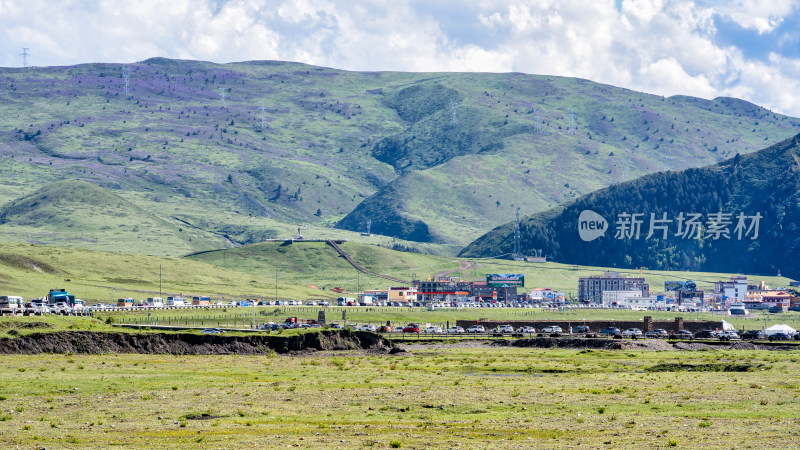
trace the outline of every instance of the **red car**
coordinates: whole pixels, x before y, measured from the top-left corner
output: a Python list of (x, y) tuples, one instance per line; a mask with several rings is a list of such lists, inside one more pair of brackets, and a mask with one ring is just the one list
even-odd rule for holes
[(405, 333), (420, 333), (420, 326), (417, 324), (412, 324), (409, 324), (405, 327), (401, 330)]

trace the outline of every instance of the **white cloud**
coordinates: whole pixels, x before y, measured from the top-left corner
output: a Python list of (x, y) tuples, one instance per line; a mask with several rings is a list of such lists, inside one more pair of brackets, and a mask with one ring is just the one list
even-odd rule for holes
[(781, 24), (784, 17), (788, 15), (798, 7), (798, 0), (736, 0), (738, 1), (721, 2), (717, 5), (716, 9), (719, 14), (727, 16), (743, 27), (749, 29), (753, 29), (762, 34), (771, 31)]
[[(614, 0), (477, 0), (469, 2), (406, 0), (371, 0), (360, 2), (345, 0), (187, 0), (92, 1), (0, 0), (0, 65), (19, 66), (22, 47), (30, 47), (32, 65), (62, 65), (96, 61), (125, 63), (157, 56), (200, 59), (222, 62), (261, 59), (291, 60), (351, 70), (454, 71), (515, 71), (578, 77), (662, 95), (685, 94), (702, 96), (735, 95), (779, 111), (800, 116), (800, 60), (776, 54), (765, 60), (746, 59), (737, 48), (720, 46), (715, 39), (714, 17), (724, 16), (757, 33), (771, 32), (800, 5), (800, 0), (737, 0), (729, 3), (710, 0), (623, 0), (618, 9)], [(784, 34), (781, 39), (798, 40), (796, 35)]]

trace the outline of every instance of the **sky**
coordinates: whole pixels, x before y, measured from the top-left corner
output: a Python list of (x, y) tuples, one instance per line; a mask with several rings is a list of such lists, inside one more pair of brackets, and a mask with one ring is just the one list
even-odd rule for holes
[(22, 67), (22, 48), (27, 48), (29, 66), (57, 66), (94, 62), (131, 63), (153, 57), (203, 60), (221, 63), (250, 60), (285, 60), (355, 71), (440, 71), (515, 72), (576, 77), (659, 95), (689, 95), (710, 99), (720, 96), (739, 97), (777, 112), (800, 117), (800, 0), (481, 0), (469, 1), (421, 0), (0, 0), (0, 67)]

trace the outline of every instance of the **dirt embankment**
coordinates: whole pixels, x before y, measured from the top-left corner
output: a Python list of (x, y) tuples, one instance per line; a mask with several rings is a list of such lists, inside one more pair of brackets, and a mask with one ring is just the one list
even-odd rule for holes
[(47, 353), (64, 354), (68, 353), (85, 354), (128, 353), (192, 355), (285, 353), (312, 350), (351, 350), (368, 349), (389, 351), (395, 346), (380, 336), (372, 333), (342, 330), (326, 330), (315, 333), (307, 333), (290, 336), (282, 336), (257, 334), (245, 336), (203, 335), (184, 333), (145, 333), (133, 334), (114, 332), (69, 331), (45, 333), (35, 333), (14, 338), (0, 339), (0, 354), (34, 354)]

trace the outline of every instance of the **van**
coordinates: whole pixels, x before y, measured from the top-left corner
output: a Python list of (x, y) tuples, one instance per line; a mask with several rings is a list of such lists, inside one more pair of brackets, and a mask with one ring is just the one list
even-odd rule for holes
[(160, 297), (156, 297), (154, 298), (148, 298), (147, 301), (148, 305), (151, 307), (159, 308), (164, 306), (163, 299)]
[(24, 311), (24, 305), (23, 298), (18, 296), (0, 296), (0, 313), (5, 314), (22, 314)]

